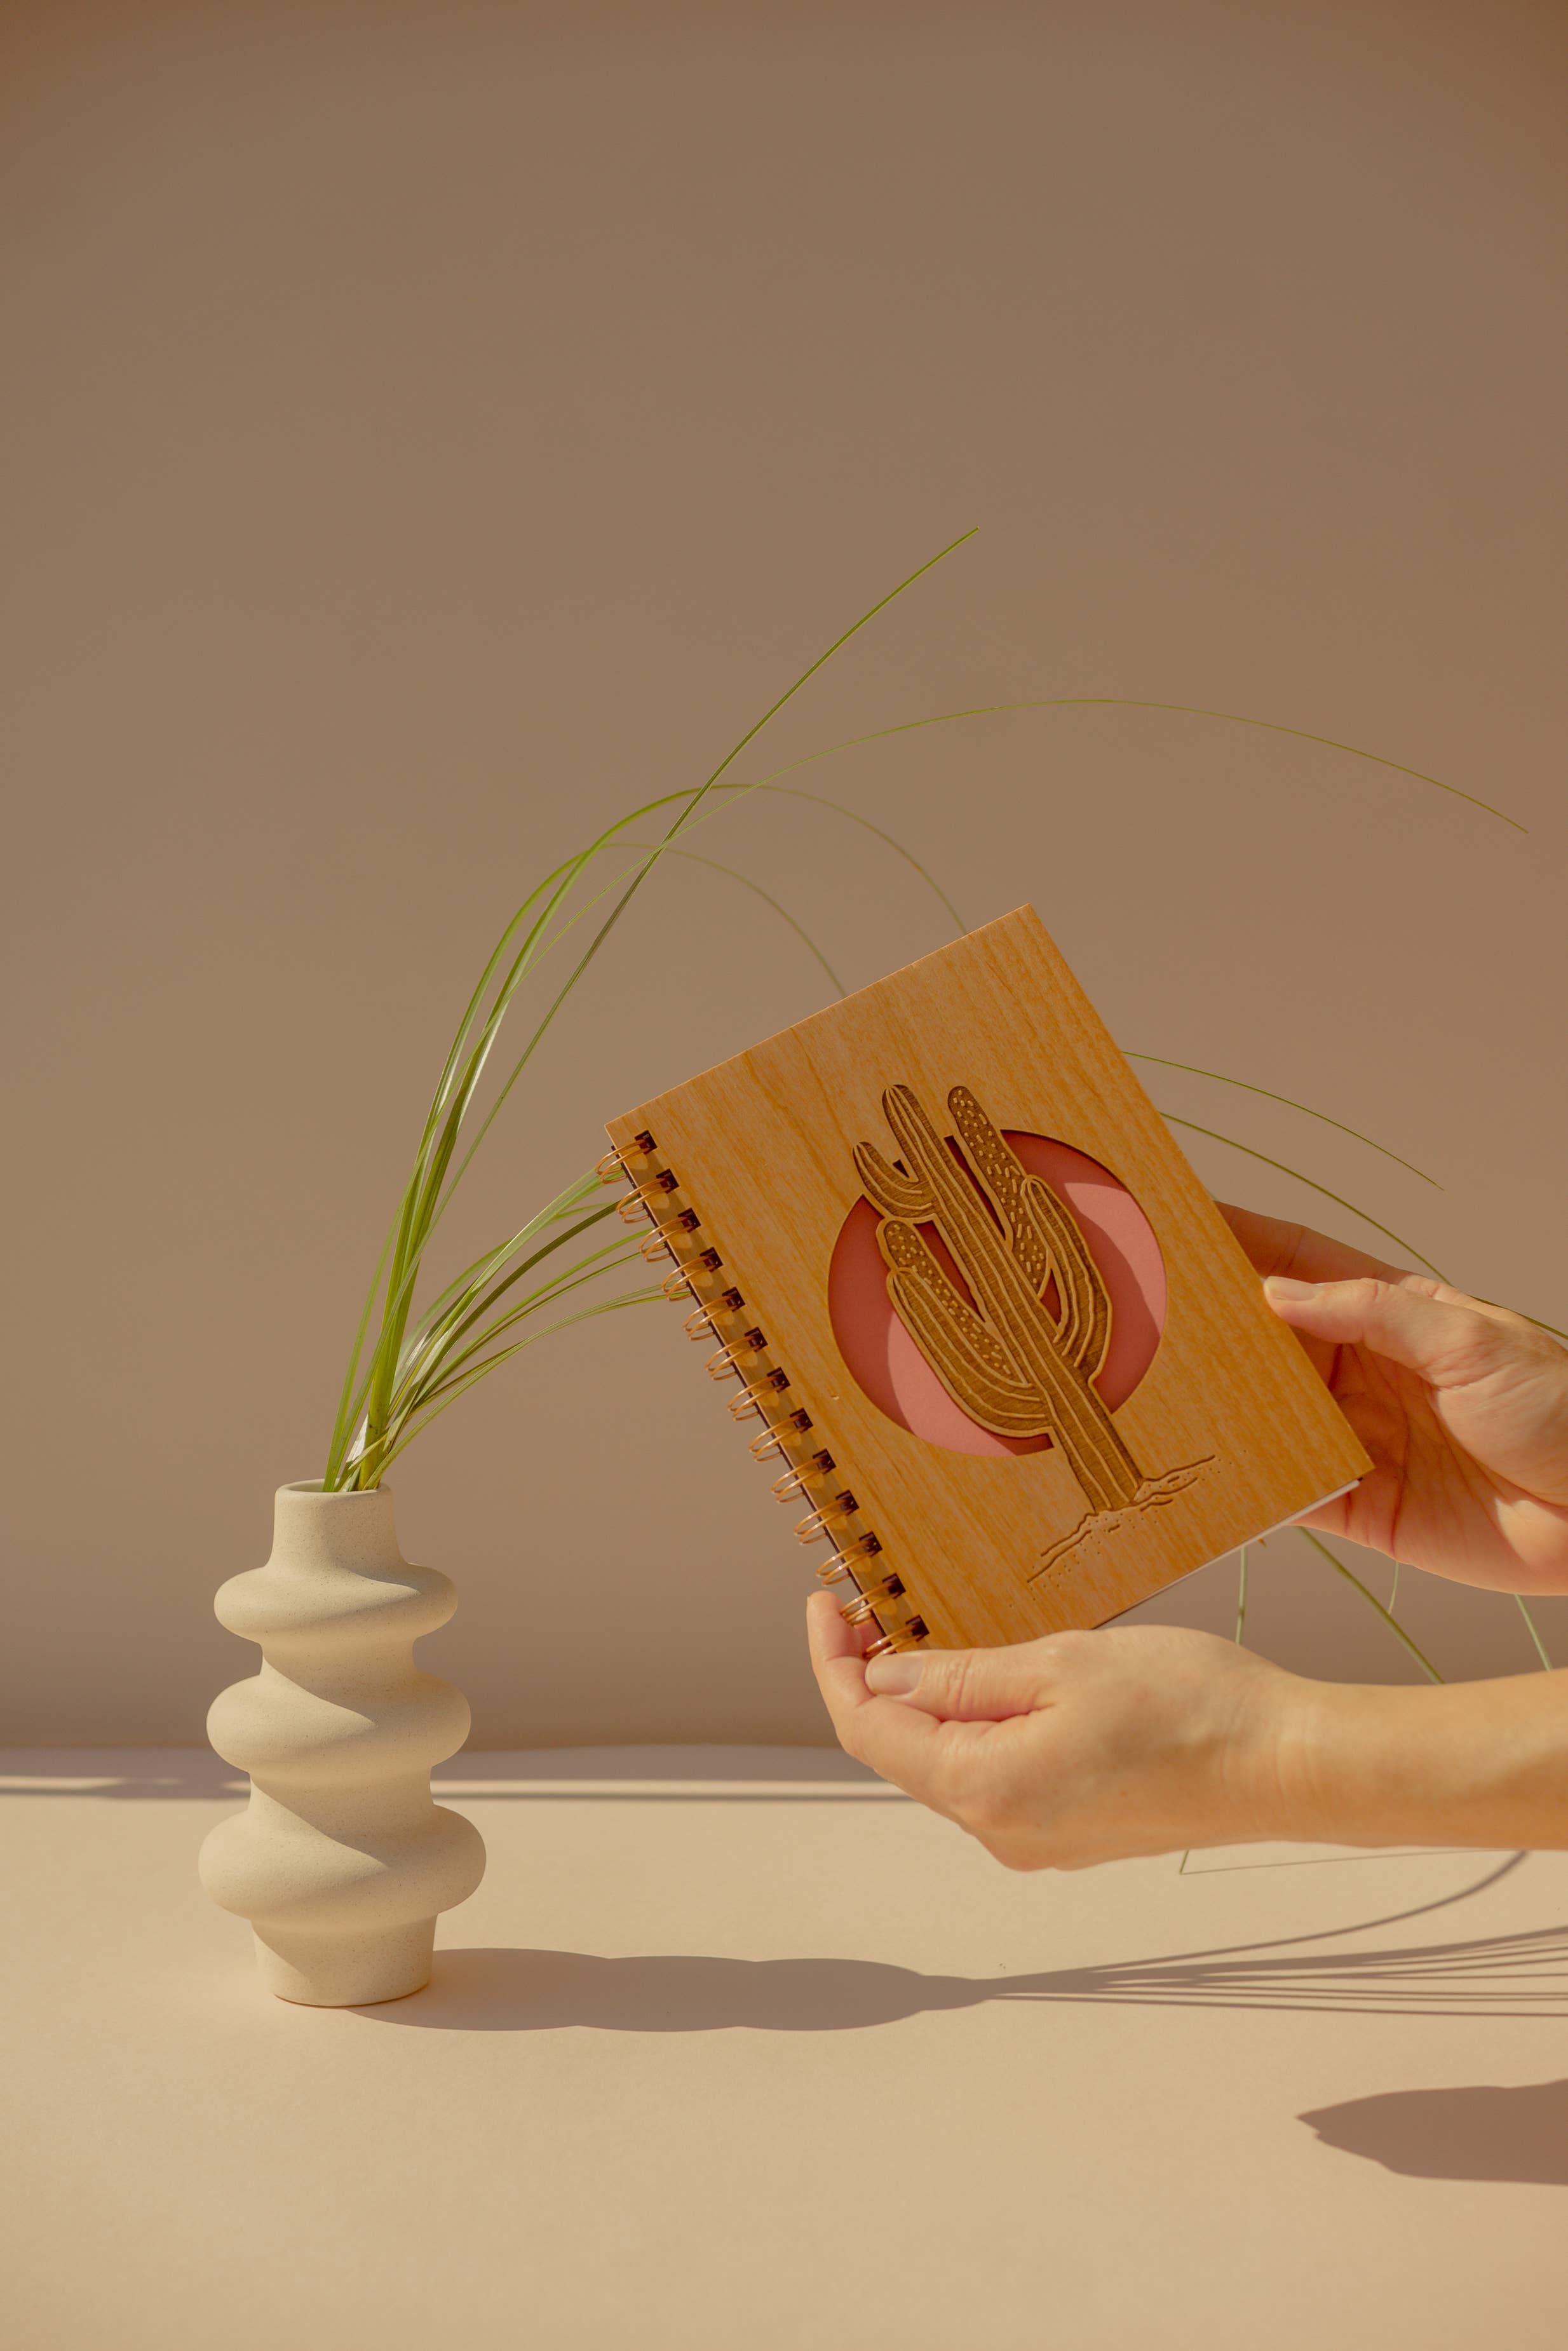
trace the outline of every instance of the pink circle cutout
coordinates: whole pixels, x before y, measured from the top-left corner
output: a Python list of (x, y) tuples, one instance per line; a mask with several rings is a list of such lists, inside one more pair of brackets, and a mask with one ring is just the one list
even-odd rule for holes
[[(1050, 1436), (1009, 1439), (982, 1428), (949, 1396), (894, 1309), (875, 1235), (882, 1217), (869, 1199), (862, 1198), (844, 1218), (831, 1260), (828, 1289), (830, 1320), (846, 1365), (865, 1395), (896, 1425), (942, 1447), (977, 1456), (1022, 1455), (1049, 1448)], [(1148, 1370), (1159, 1344), (1166, 1306), (1166, 1270), (1157, 1240), (1135, 1198), (1110, 1171), (1087, 1155), (1054, 1139), (1009, 1129), (1003, 1136), (1027, 1171), (1041, 1177), (1071, 1208), (1107, 1290), (1112, 1314), (1107, 1356), (1092, 1385), (1112, 1412), (1129, 1397)], [(950, 1280), (962, 1290), (963, 1280), (933, 1225), (920, 1230)]]

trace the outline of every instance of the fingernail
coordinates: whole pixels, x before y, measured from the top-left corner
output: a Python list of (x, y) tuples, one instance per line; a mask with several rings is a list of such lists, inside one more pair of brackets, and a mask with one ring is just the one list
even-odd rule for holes
[(1275, 1275), (1265, 1278), (1264, 1288), (1269, 1299), (1287, 1301), (1306, 1300), (1315, 1296), (1322, 1285), (1286, 1277)]
[(890, 1655), (870, 1660), (865, 1669), (867, 1687), (874, 1693), (883, 1695), (903, 1695), (910, 1693), (918, 1686), (924, 1671), (924, 1660), (916, 1656)]

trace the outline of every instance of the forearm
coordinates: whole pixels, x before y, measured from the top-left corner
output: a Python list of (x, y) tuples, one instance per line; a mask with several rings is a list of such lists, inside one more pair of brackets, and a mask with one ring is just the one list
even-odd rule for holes
[(1299, 1840), (1375, 1845), (1406, 1842), (1435, 1845), (1568, 1848), (1568, 1671), (1430, 1688), (1396, 1688), (1323, 1683), (1298, 1684), (1281, 1731), (1274, 1798), (1268, 1809), (1279, 1821), (1271, 1833)]

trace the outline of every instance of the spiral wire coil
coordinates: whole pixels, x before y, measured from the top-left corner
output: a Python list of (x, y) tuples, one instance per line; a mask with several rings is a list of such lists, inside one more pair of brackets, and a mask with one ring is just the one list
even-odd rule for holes
[(863, 1653), (868, 1656), (916, 1647), (930, 1635), (923, 1618), (915, 1613), (897, 1573), (862, 1573), (883, 1548), (874, 1531), (855, 1526), (860, 1510), (852, 1492), (834, 1482), (838, 1475), (832, 1454), (816, 1438), (810, 1414), (797, 1401), (789, 1374), (772, 1360), (765, 1332), (749, 1320), (746, 1300), (731, 1281), (720, 1252), (700, 1235), (703, 1226), (674, 1172), (660, 1163), (653, 1134), (641, 1130), (625, 1149), (612, 1148), (595, 1171), (605, 1184), (623, 1181), (631, 1187), (617, 1207), (629, 1225), (644, 1219), (653, 1228), (641, 1242), (641, 1254), (652, 1265), (667, 1258), (674, 1265), (661, 1284), (666, 1300), (691, 1306), (682, 1326), (692, 1342), (723, 1342), (706, 1365), (715, 1380), (735, 1377), (740, 1384), (727, 1408), (737, 1422), (757, 1417), (764, 1427), (749, 1443), (755, 1460), (780, 1459), (786, 1466), (771, 1488), (776, 1500), (803, 1499), (814, 1505), (793, 1530), (802, 1544), (829, 1539), (835, 1548), (816, 1572), (824, 1586), (849, 1585), (852, 1594), (840, 1610), (848, 1625), (872, 1627), (875, 1635)]

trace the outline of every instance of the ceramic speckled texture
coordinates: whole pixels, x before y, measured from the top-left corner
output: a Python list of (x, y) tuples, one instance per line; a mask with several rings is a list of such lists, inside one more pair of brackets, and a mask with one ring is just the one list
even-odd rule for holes
[(402, 1998), (429, 1980), (436, 1915), (466, 1899), (482, 1878), (486, 1853), (476, 1828), (432, 1801), (429, 1769), (461, 1748), (469, 1729), (469, 1706), (454, 1686), (416, 1667), (412, 1645), (452, 1616), (456, 1594), (445, 1576), (402, 1560), (390, 1490), (329, 1496), (307, 1484), (277, 1490), (273, 1552), (265, 1565), (225, 1583), (214, 1604), (222, 1624), (262, 1646), (260, 1673), (225, 1690), (211, 1708), (207, 1732), (217, 1753), (252, 1776), (247, 1809), (214, 1830), (202, 1849), (201, 1878), (214, 1902), (252, 1920), (263, 1982), (281, 1998), (318, 2006), (350, 2005)]

